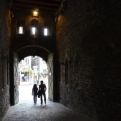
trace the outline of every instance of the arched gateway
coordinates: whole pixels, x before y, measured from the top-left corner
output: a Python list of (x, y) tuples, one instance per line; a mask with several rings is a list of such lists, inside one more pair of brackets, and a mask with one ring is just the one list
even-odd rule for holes
[[(48, 84), (49, 88), (49, 99), (54, 101), (57, 100), (58, 94), (58, 89), (57, 70), (58, 70), (56, 66), (57, 60), (55, 40), (55, 21), (54, 16), (53, 16), (42, 14), (41, 15), (37, 17), (34, 17), (29, 13), (22, 14), (19, 10), (14, 12), (15, 17), (12, 17), (12, 25), (11, 30), (12, 37), (11, 35), (10, 52), (10, 58), (11, 62), (10, 67), (10, 99), (11, 105), (13, 105), (17, 103), (19, 99), (18, 100), (19, 93), (17, 80), (18, 78), (17, 72), (17, 68), (18, 62), (27, 56), (39, 56), (43, 58), (47, 63), (49, 72)], [(53, 73), (57, 72), (56, 73), (56, 74)]]
[(11, 64), (12, 62), (10, 69), (12, 70), (11, 72), (11, 76), (10, 91), (10, 99), (11, 105), (13, 105), (17, 103), (18, 103), (19, 99), (19, 89), (18, 85), (19, 87), (18, 74), (18, 64), (24, 57), (29, 56), (39, 56), (43, 58), (43, 61), (44, 59), (47, 63), (48, 69), (48, 98), (53, 101), (55, 100), (54, 95), (54, 89), (53, 85), (54, 85), (53, 79), (54, 81), (53, 72), (53, 53), (52, 53), (48, 50), (47, 49), (40, 46), (30, 45), (31, 46), (27, 46), (20, 49), (17, 52), (13, 52), (12, 56), (14, 56), (10, 59), (12, 60)]

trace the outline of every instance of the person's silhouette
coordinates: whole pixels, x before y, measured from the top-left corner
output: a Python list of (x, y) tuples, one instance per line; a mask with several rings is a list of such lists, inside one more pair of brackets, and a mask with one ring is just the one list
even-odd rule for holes
[(45, 93), (46, 89), (46, 85), (42, 83), (44, 82), (43, 81), (41, 81), (39, 86), (40, 98), (41, 104), (43, 104), (43, 95), (44, 97), (44, 101), (46, 105), (46, 94)]
[(32, 90), (33, 99), (35, 104), (37, 103), (37, 99), (38, 89), (36, 84), (34, 84)]

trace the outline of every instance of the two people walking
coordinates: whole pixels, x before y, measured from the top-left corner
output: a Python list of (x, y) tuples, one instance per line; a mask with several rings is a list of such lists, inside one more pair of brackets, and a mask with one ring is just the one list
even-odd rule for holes
[(32, 89), (32, 92), (35, 105), (37, 102), (37, 94), (39, 98), (40, 97), (41, 104), (43, 104), (43, 98), (44, 96), (44, 101), (46, 105), (46, 92), (45, 94), (47, 87), (46, 89), (46, 85), (42, 83), (44, 82), (42, 80), (39, 86), (39, 91), (36, 84), (35, 83)]

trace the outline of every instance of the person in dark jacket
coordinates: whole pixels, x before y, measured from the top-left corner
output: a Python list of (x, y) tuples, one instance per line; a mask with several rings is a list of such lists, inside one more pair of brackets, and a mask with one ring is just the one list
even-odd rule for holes
[(33, 99), (35, 104), (37, 103), (37, 99), (38, 89), (36, 84), (34, 84), (32, 90)]
[(46, 94), (45, 93), (46, 89), (46, 85), (42, 83), (44, 82), (42, 80), (39, 86), (40, 97), (41, 103), (42, 105), (43, 103), (43, 95), (44, 97), (44, 101), (46, 105)]

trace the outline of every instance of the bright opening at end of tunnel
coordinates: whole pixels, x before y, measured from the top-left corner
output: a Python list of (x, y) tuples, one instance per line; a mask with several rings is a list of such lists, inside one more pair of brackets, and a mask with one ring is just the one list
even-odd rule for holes
[(46, 93), (46, 98), (48, 98), (48, 71), (46, 62), (41, 58), (38, 56), (28, 56), (26, 57), (22, 60), (20, 62), (18, 66), (19, 78), (19, 101), (24, 100), (33, 100), (32, 91), (33, 85), (36, 84), (37, 84), (38, 90), (39, 88), (40, 82), (42, 79), (47, 88)]

